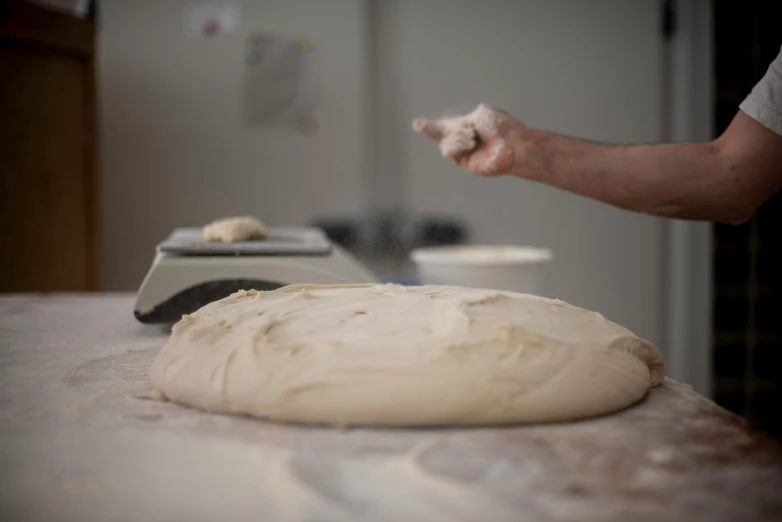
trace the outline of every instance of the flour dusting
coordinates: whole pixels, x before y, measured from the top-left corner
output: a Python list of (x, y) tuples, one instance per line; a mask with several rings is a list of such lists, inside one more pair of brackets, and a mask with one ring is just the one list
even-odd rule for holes
[[(486, 104), (481, 104), (472, 112), (464, 116), (445, 118), (432, 122), (422, 119), (414, 119), (412, 128), (417, 132), (424, 133), (432, 137), (439, 137), (440, 143), (440, 149), (443, 156), (452, 159), (471, 153), (481, 145), (481, 141), (499, 134), (498, 127), (498, 118), (494, 111)], [(435, 135), (427, 130), (432, 128), (437, 131)]]

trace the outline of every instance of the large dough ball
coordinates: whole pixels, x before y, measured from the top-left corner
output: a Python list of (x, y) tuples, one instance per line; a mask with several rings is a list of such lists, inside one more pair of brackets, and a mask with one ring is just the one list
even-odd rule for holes
[(571, 420), (618, 411), (641, 399), (649, 387), (660, 383), (664, 376), (663, 356), (653, 345), (595, 313), (557, 301), (523, 294), (443, 286), (358, 285), (354, 286), (291, 285), (271, 292), (242, 291), (206, 306), (176, 324), (171, 337), (152, 367), (152, 383), (169, 400), (210, 411), (238, 413), (276, 420), (305, 423), (382, 426), (487, 425)]

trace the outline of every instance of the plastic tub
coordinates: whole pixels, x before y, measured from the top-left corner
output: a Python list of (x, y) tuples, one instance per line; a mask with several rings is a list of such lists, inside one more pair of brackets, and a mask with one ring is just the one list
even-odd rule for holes
[(416, 266), (419, 279), (422, 284), (454, 285), (519, 292), (539, 295), (541, 291), (541, 269), (554, 257), (550, 250), (542, 248), (507, 245), (459, 245), (453, 246), (420, 248), (411, 252), (410, 257)]

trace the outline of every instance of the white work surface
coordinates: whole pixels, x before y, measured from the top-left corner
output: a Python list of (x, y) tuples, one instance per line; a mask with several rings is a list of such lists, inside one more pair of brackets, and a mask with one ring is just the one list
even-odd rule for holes
[(0, 521), (281, 521), (525, 521), (616, 520), (727, 521), (780, 520), (782, 509), (782, 450), (777, 442), (748, 428), (742, 421), (672, 379), (652, 390), (643, 402), (617, 414), (582, 422), (492, 429), (343, 430), (274, 424), (248, 418), (210, 414), (172, 404), (132, 398), (132, 394), (149, 390), (148, 371), (153, 358), (168, 338), (162, 327), (144, 326), (133, 320), (131, 295), (0, 297)]

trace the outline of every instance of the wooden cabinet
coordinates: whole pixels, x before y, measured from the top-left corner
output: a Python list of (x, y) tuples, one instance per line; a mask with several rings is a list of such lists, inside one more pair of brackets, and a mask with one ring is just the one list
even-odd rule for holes
[(0, 292), (97, 290), (99, 282), (99, 195), (97, 165), (94, 22), (23, 2), (2, 0), (0, 4)]

